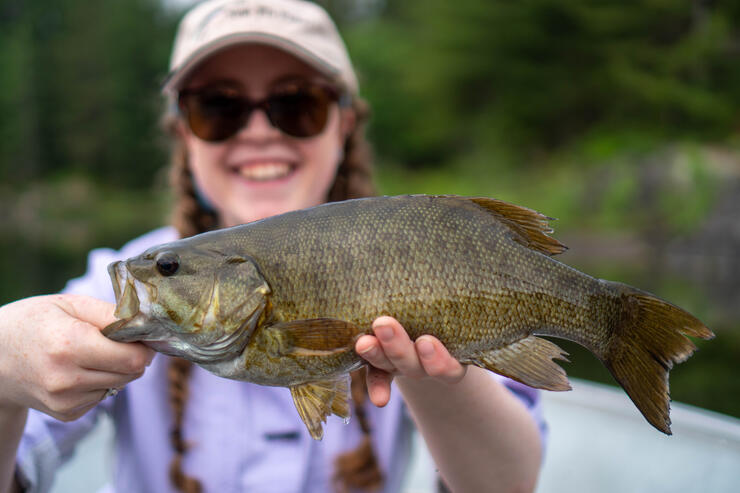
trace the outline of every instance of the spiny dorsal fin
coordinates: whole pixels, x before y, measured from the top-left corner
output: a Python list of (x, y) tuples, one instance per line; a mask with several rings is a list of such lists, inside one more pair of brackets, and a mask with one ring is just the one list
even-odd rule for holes
[(307, 427), (312, 437), (316, 440), (320, 440), (323, 435), (323, 425), (328, 415), (334, 414), (346, 420), (350, 417), (349, 397), (350, 399), (349, 375), (345, 374), (335, 379), (308, 383), (290, 387), (291, 392), (297, 411)]
[(548, 235), (554, 231), (547, 222), (554, 219), (528, 208), (516, 205), (495, 199), (483, 197), (470, 197), (468, 199), (493, 214), (514, 232), (513, 239), (522, 245), (550, 256), (564, 252), (568, 247)]

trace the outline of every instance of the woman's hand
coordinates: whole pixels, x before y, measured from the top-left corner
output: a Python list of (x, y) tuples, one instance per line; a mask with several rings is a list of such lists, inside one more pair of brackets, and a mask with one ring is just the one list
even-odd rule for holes
[(104, 398), (106, 389), (113, 388), (119, 389), (143, 374), (155, 352), (140, 343), (124, 344), (109, 340), (100, 333), (101, 329), (114, 320), (114, 305), (90, 297), (75, 295), (50, 295), (23, 299), (0, 307), (0, 410), (35, 408), (58, 419), (68, 421), (80, 417)]
[(447, 383), (457, 383), (466, 375), (466, 367), (453, 358), (439, 340), (429, 335), (424, 335), (412, 342), (400, 323), (392, 317), (382, 316), (375, 320), (372, 327), (375, 336), (366, 335), (357, 340), (355, 349), (358, 354), (370, 363), (367, 376), (369, 397), (374, 404), (382, 407), (388, 403), (390, 396), (390, 384), (395, 376), (419, 379), (431, 377)]
[(539, 432), (535, 423), (520, 400), (482, 368), (462, 365), (452, 357), (438, 339), (425, 334), (412, 342), (400, 323), (391, 317), (377, 318), (373, 324), (374, 335), (361, 336), (354, 348), (370, 364), (368, 371), (368, 390), (371, 401), (378, 406), (386, 405), (390, 397), (390, 384), (395, 375), (399, 377), (398, 387), (413, 419), (434, 459), (443, 480), (452, 491), (534, 491), (541, 460), (541, 446)]

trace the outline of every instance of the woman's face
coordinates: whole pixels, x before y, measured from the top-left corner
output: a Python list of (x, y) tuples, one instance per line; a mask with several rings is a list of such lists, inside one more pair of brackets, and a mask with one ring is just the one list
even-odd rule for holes
[[(262, 110), (253, 111), (247, 123), (237, 134), (222, 142), (208, 142), (197, 138), (183, 120), (178, 126), (188, 152), (190, 168), (199, 190), (217, 211), (224, 227), (240, 224), (285, 212), (317, 205), (323, 203), (334, 180), (346, 137), (353, 127), (353, 117), (350, 109), (341, 109), (333, 102), (325, 129), (317, 136), (301, 139), (288, 136), (272, 125)], [(261, 45), (239, 45), (217, 53), (198, 67), (184, 86), (185, 90), (199, 89), (226, 82), (240, 87), (243, 96), (253, 101), (259, 101), (268, 96), (275, 87), (287, 80), (303, 79), (322, 80), (320, 73), (295, 57), (281, 50)]]

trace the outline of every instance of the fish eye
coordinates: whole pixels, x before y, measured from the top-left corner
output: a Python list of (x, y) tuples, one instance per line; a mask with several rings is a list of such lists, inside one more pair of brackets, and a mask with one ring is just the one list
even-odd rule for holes
[(164, 276), (171, 276), (175, 274), (179, 268), (179, 259), (177, 255), (171, 252), (164, 252), (157, 256), (156, 261), (156, 266), (159, 273)]

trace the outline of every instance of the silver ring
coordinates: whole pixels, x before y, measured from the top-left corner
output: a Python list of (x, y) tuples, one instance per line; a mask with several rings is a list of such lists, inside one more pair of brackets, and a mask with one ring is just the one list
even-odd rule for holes
[(105, 393), (104, 398), (111, 397), (117, 395), (119, 391), (117, 388), (108, 388)]

